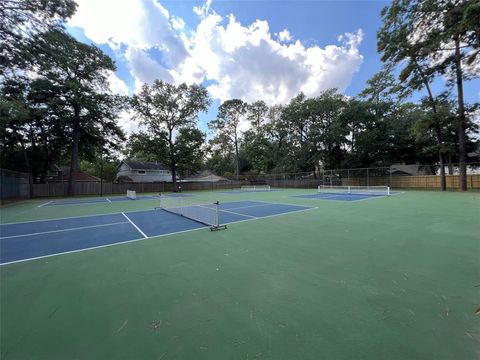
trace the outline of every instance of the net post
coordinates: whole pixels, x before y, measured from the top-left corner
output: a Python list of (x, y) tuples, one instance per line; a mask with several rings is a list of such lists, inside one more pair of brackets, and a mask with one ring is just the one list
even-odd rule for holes
[(227, 225), (220, 225), (219, 222), (219, 201), (217, 201), (212, 204), (215, 206), (215, 212), (214, 223), (210, 228), (211, 231), (215, 231), (223, 229), (227, 229)]
[(159, 195), (159, 206), (155, 207), (154, 210), (162, 209), (162, 198), (163, 194), (161, 192)]
[(391, 195), (390, 190), (390, 186), (387, 186), (387, 196), (390, 196)]

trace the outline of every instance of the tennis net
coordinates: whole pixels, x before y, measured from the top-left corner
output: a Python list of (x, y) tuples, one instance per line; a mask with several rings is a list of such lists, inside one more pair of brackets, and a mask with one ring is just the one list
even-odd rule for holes
[(337, 186), (319, 185), (318, 188), (318, 193), (337, 194), (343, 195), (347, 194), (354, 195), (359, 195), (382, 196), (390, 196), (390, 186)]
[(136, 191), (134, 190), (127, 190), (127, 198), (128, 198), (132, 200), (136, 200)]
[(243, 185), (245, 186), (241, 186), (241, 190), (244, 191), (269, 191), (271, 190), (270, 185)]
[(200, 200), (193, 199), (189, 197), (179, 197), (164, 195), (160, 195), (160, 208), (168, 212), (176, 214), (203, 224), (209, 226), (211, 230), (216, 230), (220, 228), (226, 228), (226, 226), (221, 226), (219, 223), (219, 205), (218, 201), (214, 203), (210, 203)]

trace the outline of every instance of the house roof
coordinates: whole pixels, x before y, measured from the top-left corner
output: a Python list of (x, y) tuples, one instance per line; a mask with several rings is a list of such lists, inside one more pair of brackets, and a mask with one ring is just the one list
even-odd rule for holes
[(151, 162), (136, 160), (123, 160), (122, 163), (124, 163), (128, 166), (133, 170), (169, 170), (165, 166), (157, 162)]
[(224, 181), (228, 181), (228, 179), (217, 175), (212, 173), (210, 170), (205, 170), (201, 172), (190, 177), (186, 179), (183, 180), (188, 181), (200, 181), (213, 182)]
[(133, 183), (134, 181), (129, 177), (125, 175), (121, 175), (123, 176), (119, 176), (116, 180), (119, 182), (126, 183)]
[[(102, 180), (98, 177), (89, 174), (79, 170), (77, 170), (75, 181), (99, 181)], [(68, 181), (70, 173), (70, 167), (68, 166), (56, 166), (61, 173), (59, 176), (54, 177), (54, 180), (57, 180)]]

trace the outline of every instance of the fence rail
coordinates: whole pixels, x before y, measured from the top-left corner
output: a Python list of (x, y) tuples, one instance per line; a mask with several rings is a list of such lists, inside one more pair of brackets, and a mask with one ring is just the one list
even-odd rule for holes
[[(438, 190), (440, 186), (440, 178), (437, 165), (422, 165), (418, 168), (425, 173), (421, 175), (409, 175), (402, 173), (394, 173), (390, 167), (351, 169), (325, 170), (316, 172), (250, 175), (241, 175), (238, 180), (234, 179), (216, 182), (214, 180), (210, 181), (180, 182), (176, 184), (186, 191), (192, 190), (218, 190), (239, 188), (240, 186), (254, 183), (265, 184), (278, 188), (315, 188), (319, 185), (340, 185), (363, 186), (387, 185), (394, 189), (413, 189)], [(62, 197), (67, 195), (67, 182), (51, 182), (40, 184), (30, 184), (29, 174), (0, 169), (0, 200), (48, 197)], [(75, 185), (75, 195), (86, 196), (96, 196), (118, 194), (126, 194), (126, 190), (134, 190), (140, 193), (156, 193), (173, 191), (173, 184), (165, 182), (151, 183), (123, 183), (78, 181)], [(467, 177), (467, 189), (480, 191), (480, 164), (469, 164), (469, 173)], [(447, 170), (446, 181), (447, 190), (459, 190), (459, 182), (458, 167), (454, 165), (448, 165)]]

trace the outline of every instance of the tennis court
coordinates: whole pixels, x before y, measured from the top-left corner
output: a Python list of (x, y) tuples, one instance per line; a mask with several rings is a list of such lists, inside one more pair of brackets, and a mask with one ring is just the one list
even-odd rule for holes
[[(140, 195), (133, 199), (126, 196), (106, 197), (82, 198), (67, 199), (57, 200), (53, 200), (37, 205), (40, 207), (48, 206), (69, 205), (79, 205), (90, 204), (107, 203), (128, 201), (143, 200), (156, 200), (160, 199), (160, 195)], [(194, 195), (186, 194), (168, 194), (164, 196), (179, 197), (190, 197)]]
[(376, 196), (374, 201), (317, 201), (297, 196), (316, 192), (316, 189), (286, 189), (280, 192), (257, 192), (246, 194), (244, 198), (212, 191), (187, 193), (188, 197), (169, 197), (167, 204), (202, 204), (202, 212), (211, 213), (216, 200), (221, 199), (218, 209), (219, 223), (228, 223), (227, 230), (210, 231), (208, 226), (165, 210), (153, 209), (162, 201), (124, 201), (90, 204), (79, 203), (39, 207), (46, 200), (32, 200), (3, 207), (0, 227), (2, 334), (1, 359), (108, 359), (319, 359), (474, 359), (479, 353), (480, 336), (477, 311), (479, 296), (479, 243), (480, 193), (407, 192), (397, 196)]
[[(0, 264), (8, 263), (94, 248), (110, 245), (204, 228), (205, 224), (174, 213), (159, 209), (102, 215), (78, 217), (51, 220), (6, 224), (0, 225)], [(219, 204), (219, 224), (224, 225), (238, 222), (311, 209), (313, 207), (254, 201), (239, 201)], [(213, 208), (209, 203), (188, 206), (187, 210), (207, 212)]]
[(324, 200), (343, 201), (352, 202), (373, 199), (383, 197), (387, 197), (401, 194), (397, 191), (393, 191), (387, 186), (364, 187), (358, 186), (330, 186), (318, 186), (316, 193), (311, 193), (296, 195), (292, 195), (292, 197), (314, 200)]

